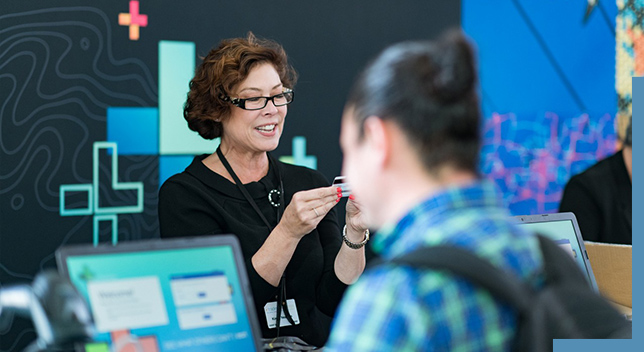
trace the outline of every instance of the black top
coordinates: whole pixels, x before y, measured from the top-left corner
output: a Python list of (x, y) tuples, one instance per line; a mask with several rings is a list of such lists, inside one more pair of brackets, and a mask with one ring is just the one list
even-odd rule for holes
[(585, 240), (600, 242), (624, 244), (632, 244), (632, 183), (625, 165), (622, 150), (599, 162), (583, 172), (571, 178), (565, 188), (559, 210), (563, 212), (573, 212), (577, 218), (582, 235)]
[[(250, 260), (271, 232), (234, 183), (206, 167), (201, 161), (209, 155), (196, 156), (184, 172), (174, 175), (165, 182), (159, 192), (159, 215), (161, 238), (215, 234), (235, 234), (240, 240), (257, 311), (258, 318), (264, 337), (276, 337), (277, 329), (268, 329), (264, 310), (265, 303), (277, 301), (278, 289), (267, 282), (256, 272)], [(313, 345), (322, 346), (328, 337), (330, 321), (346, 287), (336, 276), (334, 270), (334, 261), (341, 245), (341, 233), (335, 209), (332, 209), (312, 232), (301, 239), (286, 269), (286, 299), (294, 299), (301, 324), (280, 328), (280, 336), (296, 336)], [(274, 166), (280, 168), (285, 194), (285, 206), (289, 204), (295, 192), (331, 185), (319, 171), (278, 162)], [(269, 203), (268, 194), (270, 190), (278, 189), (279, 183), (271, 163), (268, 174), (257, 182), (252, 182), (244, 185), (270, 224), (276, 226), (278, 210)]]

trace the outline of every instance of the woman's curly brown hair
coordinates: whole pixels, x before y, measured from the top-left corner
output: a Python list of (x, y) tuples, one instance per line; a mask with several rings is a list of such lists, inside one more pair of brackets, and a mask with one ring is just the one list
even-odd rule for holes
[(256, 38), (250, 31), (246, 38), (224, 39), (217, 48), (212, 49), (197, 68), (194, 77), (189, 84), (190, 88), (184, 108), (184, 116), (190, 129), (197, 132), (205, 139), (213, 139), (221, 136), (223, 131), (221, 121), (229, 118), (232, 105), (220, 98), (230, 95), (234, 88), (246, 78), (251, 70), (259, 64), (268, 63), (273, 65), (280, 77), (283, 86), (292, 89), (296, 83), (297, 75), (292, 66), (288, 63), (287, 56), (282, 46), (275, 41)]

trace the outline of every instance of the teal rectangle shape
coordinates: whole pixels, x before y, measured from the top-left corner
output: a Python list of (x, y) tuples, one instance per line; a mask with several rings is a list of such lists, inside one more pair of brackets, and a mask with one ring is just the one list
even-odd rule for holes
[[(73, 216), (88, 215), (92, 215), (94, 211), (93, 208), (93, 188), (92, 184), (73, 184), (69, 185), (60, 185), (59, 190), (59, 212), (60, 216)], [(67, 192), (87, 192), (87, 206), (84, 208), (67, 209), (65, 201), (65, 197)]]
[(193, 161), (194, 156), (190, 155), (185, 156), (183, 155), (167, 155), (159, 157), (159, 187), (161, 187), (166, 180), (175, 174), (183, 172), (186, 168)]
[(117, 143), (119, 147), (119, 155), (157, 155), (159, 150), (159, 117), (158, 108), (148, 107), (108, 107), (107, 112), (107, 135), (108, 141)]
[(191, 42), (167, 41), (159, 41), (159, 155), (171, 155), (211, 153), (216, 149), (215, 141), (202, 139), (197, 133), (189, 129), (183, 115), (183, 109), (189, 89), (189, 83), (194, 74), (196, 55), (195, 44)]

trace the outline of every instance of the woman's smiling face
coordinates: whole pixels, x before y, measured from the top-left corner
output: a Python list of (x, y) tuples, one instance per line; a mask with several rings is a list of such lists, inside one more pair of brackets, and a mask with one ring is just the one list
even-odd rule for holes
[[(236, 106), (232, 108), (230, 117), (222, 122), (223, 128), (222, 143), (239, 150), (251, 152), (264, 152), (271, 151), (277, 148), (283, 130), (284, 122), (287, 112), (287, 106), (276, 107), (272, 101), (268, 101), (264, 109), (254, 110), (245, 110)], [(231, 94), (231, 98), (247, 99), (257, 97), (270, 97), (282, 93), (283, 86), (278, 73), (271, 63), (262, 63), (253, 68), (245, 79), (235, 88), (235, 92)]]

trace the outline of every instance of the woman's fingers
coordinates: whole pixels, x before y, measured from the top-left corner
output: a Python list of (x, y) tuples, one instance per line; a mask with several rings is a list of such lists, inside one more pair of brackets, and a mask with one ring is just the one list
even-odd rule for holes
[(292, 202), (297, 212), (301, 215), (303, 220), (321, 218), (325, 216), (337, 203), (340, 199), (341, 195), (337, 188), (337, 187), (332, 186), (297, 192), (294, 196)]
[(330, 187), (323, 187), (315, 189), (297, 192), (293, 196), (292, 200), (287, 207), (281, 221), (288, 230), (295, 235), (302, 236), (312, 231), (327, 214), (338, 202), (341, 196), (336, 187), (332, 186)]
[(335, 201), (341, 197), (341, 189), (338, 187), (334, 186), (330, 186), (328, 187), (324, 187), (312, 190), (311, 190), (314, 195), (315, 193), (315, 197), (313, 197), (313, 200), (317, 198), (318, 199), (323, 200), (324, 202), (328, 201), (333, 200)]
[(333, 186), (325, 187), (304, 191), (297, 192), (294, 196), (294, 201), (296, 197), (298, 201), (305, 203), (320, 206), (330, 202), (337, 202), (341, 196), (341, 192), (339, 192), (337, 187)]
[(320, 198), (316, 200), (312, 200), (310, 203), (314, 205), (317, 205), (315, 209), (319, 208), (323, 209), (324, 214), (317, 210), (318, 215), (319, 216), (324, 216), (338, 203), (341, 198), (341, 191), (338, 190), (337, 187), (332, 186), (330, 187), (326, 187), (324, 188)]

